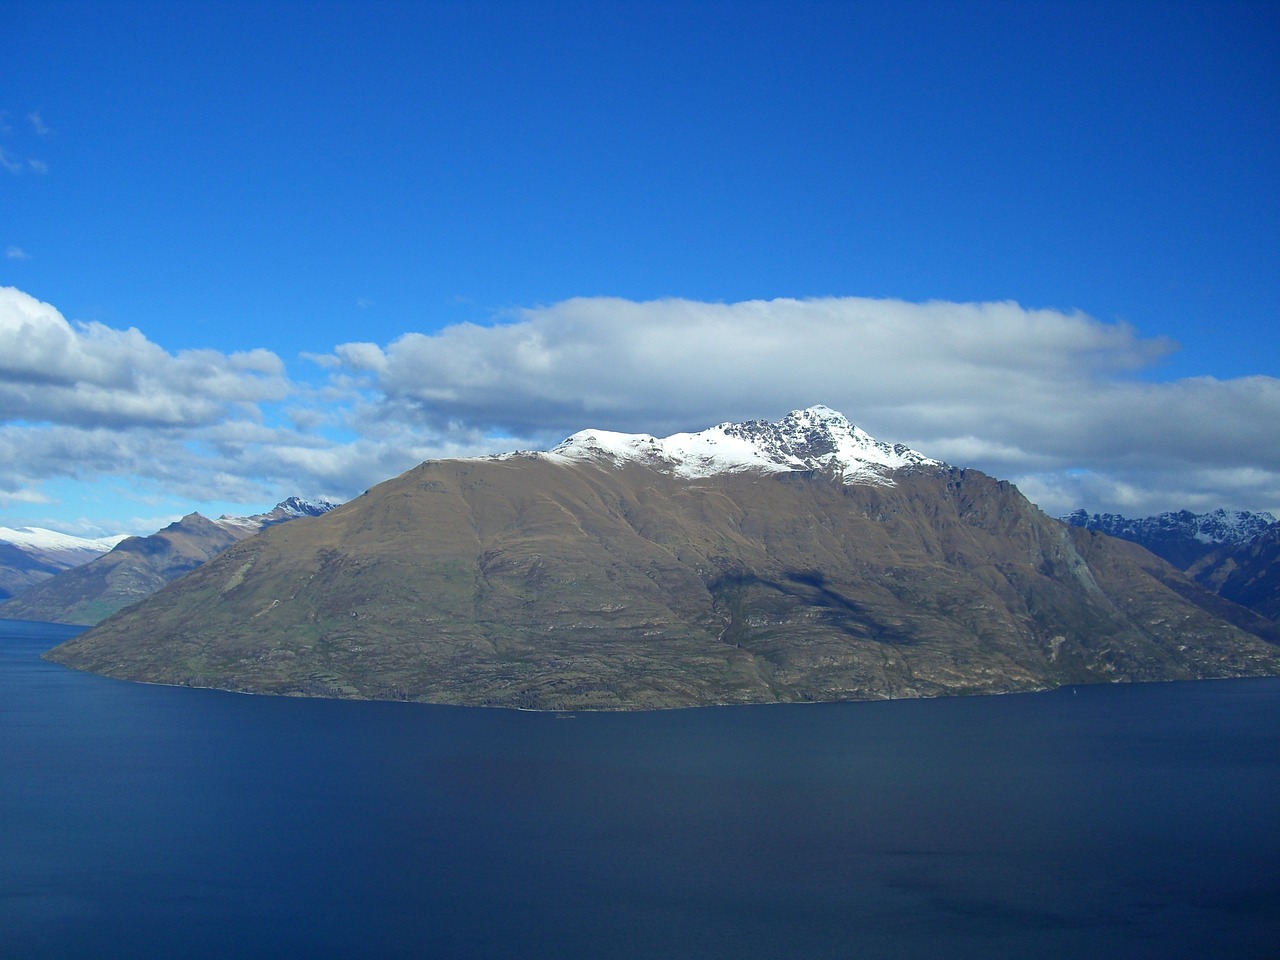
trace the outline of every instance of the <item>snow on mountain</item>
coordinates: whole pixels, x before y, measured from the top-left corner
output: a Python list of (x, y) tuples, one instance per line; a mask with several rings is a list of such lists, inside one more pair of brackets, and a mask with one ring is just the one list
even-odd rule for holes
[(320, 500), (310, 501), (296, 496), (292, 496), (276, 505), (272, 513), (278, 512), (296, 517), (318, 516), (336, 508), (339, 504), (326, 500)]
[(1204, 514), (1196, 514), (1189, 511), (1171, 511), (1148, 517), (1135, 519), (1116, 514), (1089, 514), (1081, 508), (1060, 519), (1070, 525), (1100, 532), (1137, 543), (1182, 570), (1186, 570), (1216, 549), (1246, 545), (1275, 524), (1275, 518), (1268, 512), (1230, 511), (1220, 509)]
[(244, 529), (254, 532), (266, 526), (287, 520), (305, 517), (315, 517), (334, 509), (338, 504), (325, 500), (311, 501), (292, 496), (277, 504), (270, 512), (242, 517), (224, 514), (212, 522), (228, 530)]
[(36, 527), (25, 526), (18, 528), (0, 527), (0, 542), (6, 542), (25, 550), (35, 550), (45, 553), (61, 554), (60, 553), (99, 555), (107, 552), (128, 536), (123, 534), (99, 538), (84, 538)]
[(225, 515), (214, 521), (195, 511), (149, 536), (108, 538), (96, 552), (66, 558), (63, 562), (33, 567), (28, 558), (37, 552), (30, 549), (27, 556), (6, 557), (0, 549), (0, 599), (5, 601), (1, 614), (9, 618), (39, 620), (64, 623), (91, 624), (144, 597), (239, 542), (270, 526), (304, 517), (313, 517), (330, 511), (336, 504), (290, 497), (266, 513), (243, 517)]
[(776, 423), (761, 420), (721, 424), (696, 433), (678, 433), (665, 438), (588, 429), (574, 434), (544, 455), (571, 461), (602, 461), (617, 465), (636, 461), (683, 478), (700, 478), (722, 473), (747, 471), (778, 472), (813, 470), (839, 471), (845, 483), (893, 484), (887, 473), (906, 466), (940, 467), (945, 465), (905, 446), (875, 440), (835, 410), (819, 405), (792, 412)]
[(128, 537), (124, 534), (99, 538), (84, 538), (37, 527), (24, 526), (19, 528), (0, 527), (0, 602), (20, 593), (64, 571), (90, 562), (108, 553), (117, 544)]
[[(127, 533), (98, 538), (83, 538), (42, 528), (28, 526), (13, 528), (0, 526), (0, 543), (8, 543), (25, 551), (37, 551), (43, 554), (56, 555), (64, 554), (75, 556), (78, 563), (106, 553), (128, 537)], [(244, 517), (224, 515), (213, 522), (227, 529), (245, 528), (255, 531), (265, 525), (283, 520), (309, 516), (318, 516), (335, 508), (337, 504), (324, 500), (310, 501), (294, 496), (279, 503), (270, 512)]]
[(1196, 514), (1189, 511), (1171, 511), (1148, 517), (1133, 519), (1116, 514), (1089, 514), (1081, 508), (1061, 519), (1072, 525), (1100, 531), (1126, 539), (1139, 540), (1156, 536), (1177, 536), (1208, 545), (1245, 543), (1277, 521), (1269, 512), (1231, 511), (1219, 509), (1203, 514)]

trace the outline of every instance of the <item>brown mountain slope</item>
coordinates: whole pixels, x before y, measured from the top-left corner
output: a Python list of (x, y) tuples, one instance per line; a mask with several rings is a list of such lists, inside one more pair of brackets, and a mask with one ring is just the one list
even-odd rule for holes
[(684, 481), (634, 463), (617, 468), (523, 456), (489, 460), (428, 462), (315, 521), (270, 528), (48, 655), (71, 666), (131, 679), (252, 691), (561, 709), (624, 709), (719, 703), (872, 698), (1036, 689), (1071, 682), (1174, 679), (1280, 673), (1278, 649), (1204, 611), (1157, 576), (1133, 559), (1128, 545), (1047, 519), (1010, 486), (973, 471), (926, 468), (895, 472), (893, 485), (846, 485), (823, 473), (730, 474)]
[(147, 537), (128, 537), (107, 553), (85, 564), (62, 572), (3, 604), (0, 617), (90, 625), (129, 605), (137, 602), (251, 533), (253, 529), (221, 526), (194, 512)]
[(58, 562), (6, 542), (0, 542), (0, 602), (31, 588), (68, 569), (71, 565)]
[(64, 571), (0, 605), (0, 617), (88, 625), (97, 623), (119, 610), (141, 600), (231, 546), (269, 526), (323, 513), (334, 506), (326, 501), (313, 503), (293, 497), (278, 504), (269, 512), (246, 517), (227, 517), (212, 521), (196, 512), (188, 515), (150, 536), (125, 538), (109, 552), (75, 568)]

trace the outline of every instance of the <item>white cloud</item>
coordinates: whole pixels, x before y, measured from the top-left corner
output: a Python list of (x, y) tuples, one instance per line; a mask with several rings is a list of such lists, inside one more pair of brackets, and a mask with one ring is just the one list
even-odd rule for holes
[(251, 415), (255, 404), (283, 399), (290, 389), (280, 359), (263, 349), (228, 356), (211, 350), (190, 350), (172, 354), (147, 339), (138, 329), (117, 330), (98, 323), (69, 323), (55, 308), (13, 288), (0, 288), (0, 421), (18, 420), (88, 426), (116, 425), (189, 426), (216, 422), (230, 415), (230, 407), (238, 405), (237, 415)]
[[(388, 400), (417, 405), (424, 417), (487, 422), (517, 430), (590, 422), (620, 428), (681, 428), (751, 410), (785, 410), (807, 395), (844, 403), (856, 417), (914, 405), (910, 422), (962, 422), (974, 433), (968, 405), (990, 406), (992, 400), (1022, 398), (1044, 383), (1081, 383), (1145, 366), (1172, 348), (1166, 342), (1140, 339), (1129, 328), (1053, 311), (1027, 311), (1013, 304), (912, 303), (851, 299), (713, 304), (674, 300), (639, 303), (608, 299), (581, 299), (520, 313), (515, 321), (491, 326), (458, 324), (431, 335), (407, 334), (384, 349), (365, 343), (341, 345), (334, 353), (350, 372), (373, 373)], [(1006, 405), (1000, 417), (1018, 417), (1017, 405)]]
[(34, 489), (18, 489), (10, 491), (0, 489), (0, 507), (7, 508), (17, 504), (47, 504), (53, 501), (46, 494)]
[(108, 477), (126, 478), (141, 496), (162, 492), (193, 501), (259, 502), (276, 494), (279, 487), (292, 494), (309, 478), (271, 472), (265, 449), (327, 442), (268, 424), (277, 405), (297, 397), (301, 389), (289, 380), (280, 357), (260, 348), (227, 355), (213, 350), (166, 351), (135, 329), (117, 330), (98, 323), (69, 323), (55, 308), (13, 288), (0, 288), (0, 502), (11, 504), (49, 499), (41, 488), (55, 480), (90, 481)]
[(35, 133), (40, 136), (46, 136), (54, 132), (44, 122), (39, 111), (32, 111), (28, 113), (28, 119)]
[(1077, 313), (1027, 309), (1012, 303), (966, 304), (847, 299), (757, 301), (733, 304), (584, 298), (516, 312), (490, 325), (456, 324), (432, 334), (408, 333), (388, 345), (353, 341), (310, 356), (327, 378), (321, 387), (292, 381), (279, 357), (266, 350), (168, 352), (138, 331), (68, 321), (52, 307), (14, 289), (0, 289), (0, 503), (39, 502), (53, 481), (117, 477), (143, 496), (158, 492), (193, 502), (265, 504), (291, 494), (346, 499), (424, 459), (546, 447), (584, 427), (665, 434), (729, 420), (772, 418), (819, 401), (841, 410), (873, 435), (1014, 481), (1051, 514), (1077, 507), (1140, 514), (1175, 508), (1241, 507), (1280, 510), (1280, 379), (1262, 376), (1223, 380), (1205, 377), (1162, 382), (1145, 379), (1173, 344)]
[(363, 342), (355, 342), (339, 345), (335, 350), (336, 358), (339, 364), (357, 372), (383, 372), (386, 367), (386, 355), (376, 344)]
[(21, 248), (17, 246), (9, 246), (6, 250), (5, 255), (6, 259), (15, 260), (25, 260), (30, 259), (29, 255)]
[(1247, 467), (1223, 468), (1135, 466), (1106, 473), (1072, 470), (1009, 476), (1022, 492), (1052, 515), (1060, 516), (1080, 506), (1091, 512), (1111, 512), (1133, 517), (1148, 515), (1166, 510), (1187, 509), (1197, 512), (1207, 512), (1221, 507), (1269, 510), (1280, 517), (1280, 475), (1273, 471)]
[[(495, 325), (457, 324), (430, 335), (410, 333), (384, 347), (366, 343), (341, 344), (327, 360), (338, 372), (377, 389), (377, 400), (363, 415), (445, 431), (454, 423), (548, 441), (585, 426), (655, 433), (697, 428), (724, 420), (775, 416), (817, 401), (842, 410), (872, 434), (1005, 477), (1034, 478), (1044, 506), (1052, 510), (1074, 506), (1073, 495), (1124, 498), (1144, 510), (1183, 506), (1175, 497), (1223, 498), (1221, 505), (1276, 506), (1280, 496), (1280, 380), (1262, 376), (1223, 381), (1205, 377), (1161, 383), (1140, 379), (1176, 345), (1074, 312), (1027, 309), (1013, 303), (912, 303), (854, 298), (757, 301), (733, 304), (584, 298), (518, 312)], [(1070, 469), (1092, 482), (1063, 482)]]

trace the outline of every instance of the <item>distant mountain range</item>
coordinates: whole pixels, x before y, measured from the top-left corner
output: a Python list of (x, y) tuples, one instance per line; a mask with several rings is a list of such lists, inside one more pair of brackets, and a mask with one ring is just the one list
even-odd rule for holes
[(1058, 684), (1241, 676), (1280, 673), (1276, 623), (1220, 597), (1137, 545), (1046, 517), (1009, 484), (872, 438), (831, 409), (813, 406), (775, 422), (753, 421), (664, 438), (583, 430), (552, 450), (425, 463), (310, 522), (272, 525), (47, 655), (71, 666), (137, 680), (279, 694), (398, 699), (545, 709), (637, 709), (709, 704), (902, 697), (1044, 689)]
[(1061, 519), (1074, 526), (1099, 531), (1143, 546), (1217, 594), (1273, 620), (1280, 619), (1280, 525), (1268, 512), (1228, 511), (1220, 509), (1206, 514), (1195, 514), (1188, 511), (1170, 512), (1139, 519), (1131, 519), (1113, 514), (1088, 514), (1081, 509)]
[(8, 528), (0, 526), (0, 602), (24, 591), (62, 572), (87, 562), (109, 551), (126, 536), (122, 534), (112, 537), (88, 539), (35, 527)]
[[(194, 512), (148, 537), (118, 537), (100, 541), (80, 541), (101, 546), (96, 552), (84, 547), (80, 559), (43, 578), (0, 605), (0, 617), (91, 625), (143, 598), (241, 540), (265, 528), (289, 520), (322, 514), (336, 506), (326, 501), (310, 502), (292, 496), (267, 513), (246, 517), (222, 516), (214, 521)], [(0, 558), (5, 570), (16, 570), (39, 550), (47, 551), (64, 540), (49, 531), (32, 532), (25, 547), (18, 545), (0, 528), (0, 533), (15, 550), (10, 561), (3, 552), (5, 544), (0, 544)], [(67, 551), (62, 555), (71, 560), (75, 555)]]
[(1219, 509), (1209, 513), (1197, 514), (1187, 511), (1167, 512), (1135, 520), (1116, 514), (1089, 514), (1081, 508), (1062, 518), (1069, 525), (1102, 532), (1140, 544), (1180, 569), (1186, 569), (1204, 557), (1222, 548), (1243, 545), (1277, 522), (1268, 512), (1230, 511)]
[(1190, 576), (1219, 595), (1275, 621), (1280, 621), (1280, 524), (1273, 524), (1254, 537), (1242, 543), (1222, 546), (1199, 560), (1186, 571)]

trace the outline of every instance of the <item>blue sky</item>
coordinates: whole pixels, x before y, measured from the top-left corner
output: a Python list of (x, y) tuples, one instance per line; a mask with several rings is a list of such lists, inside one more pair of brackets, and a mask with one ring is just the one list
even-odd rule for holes
[(1280, 509), (1280, 368), (1273, 319), (1280, 283), (1280, 13), (1265, 3), (65, 3), (12, 0), (0, 9), (6, 76), (0, 107), (0, 369), (0, 526), (32, 524), (83, 533), (151, 530), (183, 512), (255, 512), (290, 494), (345, 498), (426, 458), (544, 445), (585, 426), (662, 434), (826, 402), (878, 437), (1011, 479), (1047, 510)]

